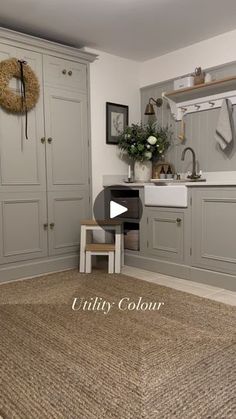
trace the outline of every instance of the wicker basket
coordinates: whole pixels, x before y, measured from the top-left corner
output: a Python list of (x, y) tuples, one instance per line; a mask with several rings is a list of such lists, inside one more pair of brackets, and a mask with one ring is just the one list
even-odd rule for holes
[(124, 233), (124, 247), (125, 249), (138, 251), (139, 249), (139, 230), (130, 230)]

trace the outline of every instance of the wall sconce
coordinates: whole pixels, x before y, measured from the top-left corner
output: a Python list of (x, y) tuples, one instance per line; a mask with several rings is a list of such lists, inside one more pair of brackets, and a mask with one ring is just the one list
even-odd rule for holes
[(147, 115), (155, 115), (154, 107), (152, 103), (150, 102), (154, 102), (154, 103), (157, 107), (161, 107), (163, 103), (163, 102), (162, 98), (157, 98), (155, 101), (155, 99), (151, 97), (150, 99), (149, 97), (149, 101), (147, 105), (146, 106), (144, 114)]

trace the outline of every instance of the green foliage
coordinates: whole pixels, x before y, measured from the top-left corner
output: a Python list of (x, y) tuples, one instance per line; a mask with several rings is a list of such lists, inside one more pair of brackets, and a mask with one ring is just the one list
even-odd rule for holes
[(124, 154), (127, 154), (131, 159), (136, 160), (143, 161), (148, 160), (152, 160), (160, 158), (170, 145), (171, 135), (172, 135), (168, 128), (169, 127), (163, 128), (156, 122), (155, 123), (139, 124), (133, 124), (125, 128), (125, 129), (121, 134), (119, 138), (118, 145)]

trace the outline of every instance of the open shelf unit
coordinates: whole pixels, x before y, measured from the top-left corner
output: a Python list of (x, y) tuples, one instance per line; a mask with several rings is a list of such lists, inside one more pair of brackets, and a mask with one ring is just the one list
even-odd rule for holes
[(162, 95), (163, 99), (167, 100), (170, 106), (173, 115), (176, 121), (182, 120), (183, 116), (187, 114), (221, 107), (223, 99), (229, 98), (232, 104), (236, 104), (236, 76), (230, 77), (219, 80), (193, 86), (193, 87), (181, 89), (169, 92), (163, 92)]
[[(134, 189), (114, 186), (110, 188), (109, 192), (110, 196), (109, 200), (113, 200), (119, 204), (129, 208), (127, 212), (123, 214), (118, 218), (123, 224), (124, 234), (125, 238), (124, 240), (125, 248), (125, 252), (129, 252), (131, 254), (139, 254), (140, 246), (140, 228), (139, 205), (139, 189)], [(126, 235), (129, 235), (129, 238), (126, 239)], [(128, 234), (131, 233), (132, 237)], [(132, 249), (135, 248), (135, 250)]]

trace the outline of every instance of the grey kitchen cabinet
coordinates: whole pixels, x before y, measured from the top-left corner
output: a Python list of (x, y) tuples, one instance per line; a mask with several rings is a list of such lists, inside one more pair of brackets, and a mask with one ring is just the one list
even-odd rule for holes
[(0, 262), (5, 264), (7, 263), (33, 259), (44, 257), (47, 255), (47, 225), (45, 224), (47, 219), (47, 210), (45, 193), (41, 192), (19, 192), (17, 193), (8, 193), (0, 194), (0, 207), (1, 211), (0, 218), (0, 230), (1, 234), (0, 239)]
[(146, 252), (149, 256), (152, 255), (158, 258), (180, 263), (184, 261), (184, 233), (185, 215), (185, 211), (180, 209), (175, 209), (151, 207), (146, 208), (147, 225)]
[(78, 252), (80, 239), (80, 220), (85, 219), (89, 211), (89, 197), (85, 190), (81, 189), (80, 191), (64, 191), (48, 192), (48, 212), (49, 234), (49, 254), (53, 255), (70, 253), (74, 252)]
[[(77, 266), (80, 229), (80, 219), (91, 216), (90, 199), (90, 169), (89, 120), (88, 115), (89, 103), (88, 86), (89, 63), (95, 60), (94, 55), (77, 49), (29, 37), (22, 34), (0, 30), (5, 39), (0, 41), (0, 61), (13, 57), (26, 60), (37, 76), (40, 87), (40, 95), (37, 104), (28, 114), (28, 140), (24, 136), (25, 120), (24, 115), (8, 113), (0, 106), (0, 282), (6, 278), (21, 277), (21, 272), (26, 276), (43, 272)], [(10, 82), (10, 86), (16, 93), (20, 93), (20, 81), (13, 78)]]
[[(37, 104), (28, 114), (28, 141), (24, 135), (24, 128), (25, 120), (24, 116), (17, 114), (13, 114), (0, 107), (0, 192), (24, 191), (41, 191), (45, 190), (46, 184), (45, 161), (45, 147), (42, 146), (40, 140), (44, 135), (44, 119), (43, 96), (41, 93)], [(37, 76), (40, 86), (43, 84), (42, 71), (42, 55), (36, 52), (10, 46), (4, 44), (0, 46), (0, 61), (14, 57), (23, 59), (27, 61)], [(10, 84), (11, 88), (19, 93), (19, 82), (14, 79)]]
[(230, 274), (236, 274), (236, 187), (228, 187), (212, 188), (208, 187), (194, 189), (192, 193), (192, 266)]
[(88, 139), (87, 108), (87, 95), (60, 88), (45, 87), (45, 129), (47, 141), (46, 140), (47, 170), (47, 182), (48, 190), (77, 189), (83, 185), (87, 185), (88, 189), (89, 169)]
[(43, 59), (44, 67), (44, 75), (45, 85), (62, 87), (74, 91), (78, 91), (87, 93), (87, 67), (85, 63), (80, 63), (70, 60), (66, 60), (53, 56), (48, 55), (44, 55)]

